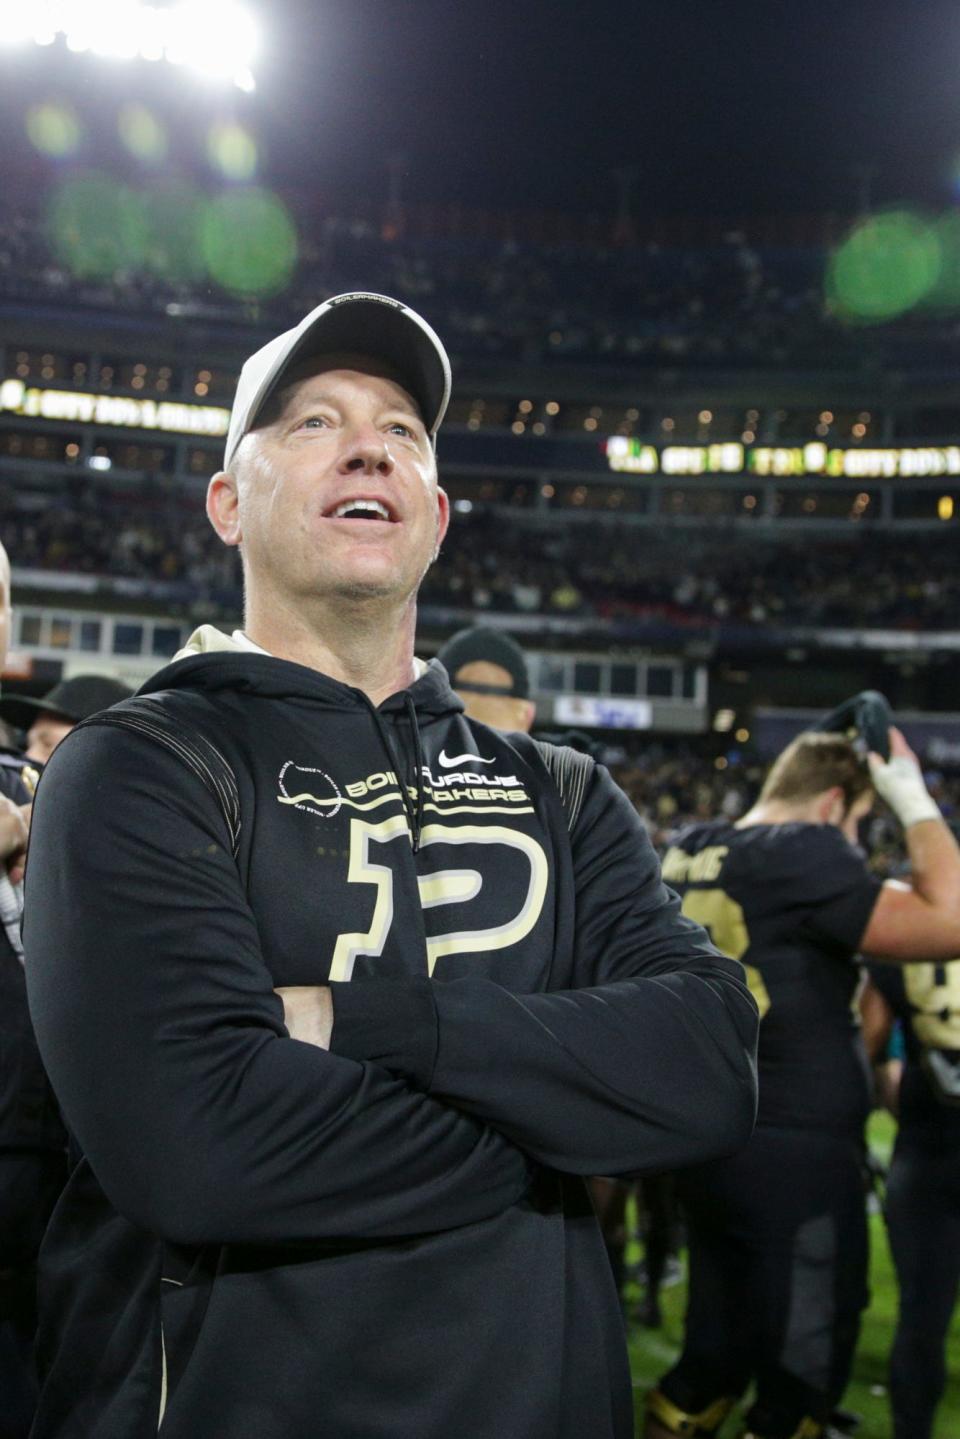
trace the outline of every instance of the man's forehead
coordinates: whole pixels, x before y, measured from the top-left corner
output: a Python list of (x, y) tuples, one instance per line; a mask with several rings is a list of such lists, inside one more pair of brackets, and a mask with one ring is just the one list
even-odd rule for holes
[(507, 669), (500, 665), (486, 660), (474, 660), (457, 667), (454, 683), (493, 685), (513, 689), (513, 677)]
[(398, 372), (384, 360), (356, 353), (338, 352), (304, 358), (291, 367), (280, 386), (270, 398), (258, 423), (266, 423), (266, 410), (276, 413), (284, 410), (307, 390), (322, 393), (324, 389), (324, 377), (331, 377), (331, 384), (335, 384), (335, 376), (340, 372), (386, 382), (390, 389), (400, 393), (389, 396), (393, 400), (401, 401), (411, 412), (423, 419), (419, 406), (404, 384)]

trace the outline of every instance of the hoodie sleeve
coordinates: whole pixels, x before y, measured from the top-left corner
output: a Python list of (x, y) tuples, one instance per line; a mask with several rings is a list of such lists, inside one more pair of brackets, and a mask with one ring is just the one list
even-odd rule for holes
[(447, 1229), (487, 1218), (509, 1208), (529, 1187), (529, 1163), (512, 1142), (481, 1120), (413, 1089), (401, 1076), (289, 1039), (219, 811), (199, 782), (173, 756), (139, 736), (96, 726), (77, 730), (56, 750), (37, 792), (30, 845), (24, 937), (30, 1006), (41, 1053), (64, 1113), (105, 1193), (120, 1213), (170, 1242), (296, 1243), (331, 1237), (378, 1238)]
[[(755, 1118), (757, 1013), (739, 965), (717, 954), (704, 931), (681, 915), (678, 897), (661, 882), (658, 862), (638, 816), (605, 770), (596, 768), (572, 840), (576, 893), (574, 989), (521, 995), (478, 977), (435, 983), (419, 981), (335, 987), (333, 1047), (339, 1052), (365, 1053), (458, 1108), (491, 1124), (535, 1158), (561, 1170), (585, 1174), (671, 1169), (734, 1151), (748, 1139)], [(436, 1047), (412, 1047), (432, 1022)]]

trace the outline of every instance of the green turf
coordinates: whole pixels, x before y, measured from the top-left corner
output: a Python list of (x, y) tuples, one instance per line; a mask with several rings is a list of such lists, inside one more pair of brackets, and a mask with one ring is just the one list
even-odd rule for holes
[[(896, 1285), (882, 1218), (875, 1214), (871, 1219), (871, 1304), (864, 1317), (851, 1382), (844, 1400), (845, 1406), (864, 1415), (860, 1439), (890, 1439), (891, 1431), (887, 1393), (887, 1362), (896, 1317)], [(686, 1286), (682, 1283), (662, 1291), (663, 1327), (653, 1332), (630, 1324), (629, 1345), (638, 1412), (638, 1434), (642, 1429), (642, 1396), (677, 1356), (682, 1338)], [(934, 1439), (956, 1439), (960, 1432), (960, 1310), (951, 1327), (947, 1354), (948, 1388), (937, 1415)], [(893, 1121), (886, 1115), (875, 1114), (870, 1122), (870, 1147), (884, 1159), (888, 1157), (894, 1131)], [(736, 1416), (732, 1416), (722, 1430), (723, 1439), (730, 1439), (740, 1432)], [(628, 1262), (640, 1255), (628, 1252)]]

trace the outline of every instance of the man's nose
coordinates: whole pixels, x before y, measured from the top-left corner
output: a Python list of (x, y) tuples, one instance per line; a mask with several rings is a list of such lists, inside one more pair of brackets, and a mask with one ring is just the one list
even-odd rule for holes
[(373, 425), (360, 428), (351, 436), (342, 454), (340, 466), (342, 472), (346, 473), (357, 472), (386, 475), (392, 472), (394, 465), (393, 459), (384, 437)]

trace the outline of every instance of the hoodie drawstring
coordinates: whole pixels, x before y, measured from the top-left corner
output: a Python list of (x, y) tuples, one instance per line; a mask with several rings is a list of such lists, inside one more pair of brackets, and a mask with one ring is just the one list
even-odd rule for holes
[[(423, 777), (424, 756), (415, 704), (408, 692), (405, 696), (405, 713), (410, 726), (414, 757), (414, 781), (415, 801), (411, 798), (408, 785), (400, 780), (401, 796), (411, 833), (413, 853), (418, 853), (423, 823), (425, 800)], [(403, 767), (397, 762), (389, 736), (378, 709), (364, 692), (357, 691), (370, 712), (382, 747), (392, 768), (400, 775)]]
[(414, 853), (418, 852), (423, 825), (425, 802), (425, 798), (423, 778), (424, 756), (415, 703), (408, 692), (405, 696), (405, 709), (410, 728), (414, 751), (416, 804), (414, 817), (413, 844)]

